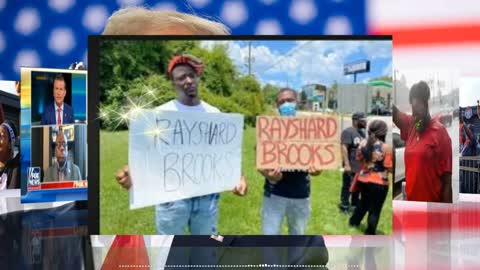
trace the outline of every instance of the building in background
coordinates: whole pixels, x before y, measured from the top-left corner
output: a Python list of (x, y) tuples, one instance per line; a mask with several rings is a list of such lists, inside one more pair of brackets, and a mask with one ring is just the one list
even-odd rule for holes
[(368, 83), (369, 88), (371, 89), (372, 99), (371, 109), (370, 113), (377, 115), (390, 115), (392, 106), (391, 106), (393, 101), (392, 90), (393, 90), (392, 83), (387, 81), (381, 80), (373, 80)]
[(329, 100), (328, 102), (327, 88), (325, 85), (313, 83), (314, 84), (308, 84), (302, 87), (301, 93), (305, 93), (306, 99), (304, 106), (306, 110), (318, 111), (319, 110), (328, 108)]

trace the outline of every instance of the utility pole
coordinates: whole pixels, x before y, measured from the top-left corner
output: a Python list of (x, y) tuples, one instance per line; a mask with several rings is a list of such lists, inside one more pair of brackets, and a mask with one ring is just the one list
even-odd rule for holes
[(244, 62), (245, 62), (244, 66), (247, 68), (248, 72), (248, 76), (251, 76), (252, 74), (252, 65), (255, 60), (253, 56), (252, 55), (252, 41), (248, 41), (248, 55), (244, 57)]
[(251, 56), (251, 47), (252, 41), (249, 41), (248, 44), (248, 74), (250, 77), (251, 73), (252, 58)]

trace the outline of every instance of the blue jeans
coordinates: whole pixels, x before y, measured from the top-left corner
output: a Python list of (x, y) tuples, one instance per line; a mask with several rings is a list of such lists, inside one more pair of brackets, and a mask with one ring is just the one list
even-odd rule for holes
[(166, 235), (183, 235), (186, 227), (187, 227), (192, 235), (217, 235), (218, 213), (218, 203), (220, 195), (219, 193), (185, 199), (163, 204), (156, 205), (155, 210), (155, 217), (157, 234)]
[(310, 214), (310, 198), (300, 199), (295, 199), (283, 197), (272, 194), (269, 196), (271, 197), (263, 196), (262, 216), (262, 229), (264, 235), (280, 235), (283, 219), (286, 215), (289, 235), (300, 235), (304, 234)]

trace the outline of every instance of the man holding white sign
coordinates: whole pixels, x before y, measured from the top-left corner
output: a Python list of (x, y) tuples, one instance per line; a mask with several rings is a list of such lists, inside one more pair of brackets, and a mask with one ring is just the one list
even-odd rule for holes
[[(158, 107), (153, 111), (142, 113), (143, 121), (137, 119), (132, 122), (130, 137), (131, 141), (129, 161), (132, 167), (132, 171), (126, 166), (118, 172), (116, 177), (119, 184), (131, 191), (132, 207), (140, 207), (152, 204), (152, 197), (143, 195), (152, 185), (164, 190), (147, 191), (149, 193), (155, 192), (157, 203), (155, 211), (157, 234), (181, 235), (187, 226), (191, 234), (217, 234), (219, 192), (235, 186), (234, 193), (241, 196), (246, 194), (246, 183), (243, 177), (239, 181), (233, 181), (235, 175), (240, 176), (241, 135), (243, 131), (243, 118), (238, 115), (221, 115), (218, 109), (200, 100), (198, 93), (198, 80), (203, 71), (203, 63), (195, 57), (188, 55), (174, 56), (168, 64), (168, 74), (177, 92), (177, 98)], [(150, 168), (150, 171), (136, 170), (136, 168)], [(152, 158), (154, 152), (159, 157)], [(139, 181), (138, 187), (132, 183)], [(230, 181), (221, 181), (231, 177)], [(157, 184), (153, 183), (156, 175)], [(211, 115), (206, 113), (217, 113)], [(136, 138), (141, 140), (131, 140)]]

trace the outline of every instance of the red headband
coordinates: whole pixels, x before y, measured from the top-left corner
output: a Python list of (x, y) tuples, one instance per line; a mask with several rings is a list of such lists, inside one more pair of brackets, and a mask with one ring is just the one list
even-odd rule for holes
[(174, 56), (169, 62), (167, 70), (168, 74), (171, 76), (173, 70), (176, 65), (183, 64), (187, 64), (191, 66), (195, 71), (197, 75), (201, 75), (203, 73), (204, 67), (202, 62), (201, 61), (188, 56)]

